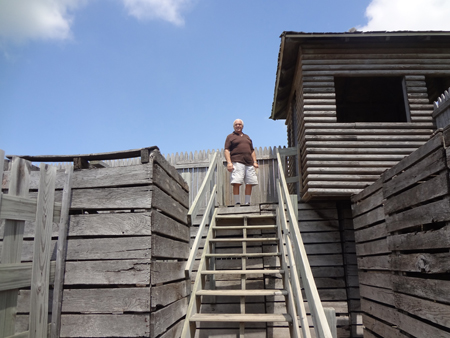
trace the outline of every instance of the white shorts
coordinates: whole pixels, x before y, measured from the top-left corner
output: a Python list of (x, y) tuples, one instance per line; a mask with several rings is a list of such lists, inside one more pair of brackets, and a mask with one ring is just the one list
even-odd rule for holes
[(247, 166), (241, 163), (235, 162), (231, 163), (233, 164), (234, 169), (232, 173), (231, 174), (231, 184), (242, 184), (245, 182), (246, 185), (257, 185), (258, 183), (256, 172), (254, 166)]

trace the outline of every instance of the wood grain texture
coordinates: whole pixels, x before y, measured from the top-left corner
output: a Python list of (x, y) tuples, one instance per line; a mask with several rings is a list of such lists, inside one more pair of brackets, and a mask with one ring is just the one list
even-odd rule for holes
[(150, 311), (150, 288), (148, 287), (121, 288), (71, 289), (64, 290), (64, 300), (62, 310), (63, 313), (73, 313), (77, 312), (84, 313), (120, 313), (129, 312), (144, 313)]
[(186, 315), (188, 301), (186, 297), (185, 297), (157, 311), (151, 313), (150, 318), (150, 331), (151, 336), (156, 337), (167, 330), (167, 328), (174, 324)]
[[(127, 236), (131, 235), (136, 236), (149, 236), (152, 232), (152, 216), (154, 211), (149, 212), (137, 213), (115, 213), (71, 215), (70, 219), (69, 234), (70, 237), (85, 236), (107, 236), (111, 237), (120, 236)], [(158, 221), (158, 224), (166, 225), (162, 221)]]
[(117, 315), (95, 314), (84, 314), (80, 315), (72, 314), (63, 314), (61, 320), (62, 320), (61, 333), (60, 337), (97, 337), (101, 338), (106, 337), (149, 337), (150, 332), (149, 328), (150, 314), (123, 314)]
[(51, 236), (53, 220), (54, 197), (56, 168), (41, 164), (40, 169), (41, 174), (40, 181), (40, 185), (37, 202), (36, 221), (33, 262), (31, 288), (30, 315), (29, 321), (30, 325), (30, 335), (34, 337), (47, 338), (48, 322), (48, 312), (49, 286), (51, 247)]
[(139, 260), (124, 260), (102, 261), (66, 262), (66, 266), (65, 285), (107, 285), (114, 284), (141, 285), (149, 285), (150, 281), (150, 259), (143, 259)]

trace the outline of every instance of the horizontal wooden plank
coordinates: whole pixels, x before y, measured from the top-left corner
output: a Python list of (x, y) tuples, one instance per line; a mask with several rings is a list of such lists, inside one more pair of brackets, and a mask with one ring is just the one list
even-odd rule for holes
[(340, 129), (372, 129), (374, 130), (378, 129), (382, 129), (386, 132), (386, 130), (415, 129), (421, 129), (434, 130), (432, 123), (421, 123), (399, 122), (355, 122), (351, 123), (317, 123), (319, 124), (311, 123), (305, 123), (305, 130), (310, 129), (333, 129), (331, 130)]
[(394, 296), (394, 292), (390, 289), (381, 288), (372, 286), (362, 285), (361, 285), (360, 289), (360, 293), (361, 297), (392, 306), (395, 306)]
[[(19, 263), (15, 264), (0, 264), (0, 291), (12, 290), (31, 286), (32, 263)], [(52, 284), (55, 276), (55, 262), (50, 262), (50, 281)]]
[(399, 320), (398, 328), (407, 333), (413, 336), (418, 335), (424, 337), (428, 337), (445, 338), (449, 336), (448, 330), (442, 330), (441, 328), (431, 325), (426, 322), (417, 320), (417, 319), (409, 316), (401, 312), (398, 312), (398, 322)]
[(190, 295), (190, 282), (184, 281), (160, 285), (151, 287), (151, 306), (152, 310), (166, 306), (181, 299)]
[(183, 242), (160, 236), (155, 234), (151, 237), (152, 249), (152, 257), (156, 258), (167, 259), (188, 259), (190, 250), (189, 242)]
[(450, 198), (446, 198), (420, 206), (416, 206), (415, 208), (408, 210), (386, 217), (386, 224), (388, 232), (392, 232), (412, 227), (423, 224), (446, 221), (450, 220)]
[(158, 150), (158, 146), (153, 146), (137, 149), (111, 152), (107, 152), (92, 154), (87, 154), (65, 155), (38, 155), (34, 156), (26, 155), (7, 155), (6, 157), (11, 159), (14, 156), (20, 157), (27, 160), (34, 162), (72, 162), (74, 158), (82, 158), (88, 160), (94, 160), (121, 159), (137, 157), (141, 157), (141, 150), (146, 149), (151, 152), (151, 151)]
[(145, 237), (132, 237), (110, 238), (95, 238), (69, 239), (67, 245), (67, 260), (101, 260), (124, 259), (143, 259), (151, 257), (151, 251), (152, 237), (147, 236)]
[(159, 151), (152, 151), (150, 154), (150, 161), (154, 161), (153, 162), (158, 164), (168, 175), (180, 185), (184, 190), (189, 191), (189, 186), (178, 172), (173, 165), (172, 165), (163, 157)]
[(372, 316), (380, 319), (387, 323), (394, 325), (398, 325), (398, 311), (394, 308), (390, 306), (377, 303), (367, 299), (363, 298), (361, 301), (361, 309), (364, 313), (369, 314)]
[(450, 317), (448, 309), (448, 305), (407, 295), (396, 293), (394, 297), (395, 297), (395, 305), (397, 309), (405, 311), (405, 312), (423, 319), (437, 324), (446, 327), (450, 327)]
[(425, 156), (417, 163), (411, 167), (395, 176), (391, 179), (385, 182), (383, 189), (384, 196), (387, 198), (396, 193), (430, 176), (443, 170), (446, 166), (444, 149), (440, 148)]
[(185, 316), (186, 314), (188, 303), (188, 299), (185, 297), (163, 308), (151, 313), (150, 318), (150, 337), (156, 337), (164, 332), (171, 326)]
[(187, 208), (189, 208), (189, 195), (188, 190), (185, 189), (176, 181), (159, 165), (155, 164), (153, 168), (153, 180), (154, 184), (158, 186), (160, 189)]
[(414, 135), (390, 134), (386, 135), (378, 134), (350, 134), (352, 135), (344, 134), (336, 134), (320, 135), (314, 134), (306, 133), (304, 140), (308, 142), (311, 141), (319, 142), (320, 141), (327, 142), (331, 142), (335, 141), (337, 142), (350, 141), (354, 142), (355, 141), (367, 142), (372, 141), (379, 142), (377, 141), (392, 142), (402, 142), (406, 141), (411, 142), (420, 142), (424, 143), (428, 141), (429, 137), (428, 133), (424, 135)]
[(169, 282), (182, 280), (185, 279), (185, 275), (184, 271), (186, 262), (165, 262), (153, 261), (151, 268), (151, 281), (152, 285)]
[(342, 148), (346, 147), (355, 148), (400, 148), (419, 147), (424, 144), (424, 142), (418, 141), (383, 141), (385, 142), (377, 141), (309, 141), (305, 142), (305, 147), (319, 147)]
[(363, 154), (367, 155), (372, 154), (400, 154), (404, 156), (408, 155), (417, 149), (416, 147), (394, 148), (368, 148), (346, 147), (333, 148), (321, 147), (315, 147), (313, 148), (303, 148), (302, 150), (306, 156), (306, 154), (358, 154), (356, 155)]
[(142, 259), (140, 260), (120, 260), (96, 261), (66, 262), (65, 285), (136, 285), (145, 286), (150, 284), (150, 259)]
[[(127, 312), (150, 312), (150, 287), (139, 287), (129, 288), (123, 287), (121, 288), (107, 288), (85, 289), (65, 289), (63, 294), (62, 313), (94, 313), (117, 314)], [(20, 297), (21, 303), (29, 303), (30, 294), (30, 290), (20, 290)]]
[(60, 338), (68, 337), (127, 337), (148, 337), (150, 334), (149, 326), (150, 318), (150, 314), (120, 314), (116, 315), (96, 314), (83, 314), (79, 315), (73, 314), (63, 314), (61, 317), (61, 327)]
[(385, 216), (384, 212), (384, 208), (381, 206), (379, 207), (374, 209), (366, 213), (359, 216), (355, 217), (353, 221), (356, 230), (376, 223), (384, 220)]
[(359, 274), (359, 279), (361, 284), (383, 288), (388, 289), (392, 289), (392, 275), (390, 271), (361, 271), (360, 269)]
[(417, 232), (405, 234), (392, 235), (387, 238), (387, 242), (390, 250), (397, 251), (415, 251), (431, 249), (446, 249), (450, 248), (450, 225), (446, 225), (446, 226), (437, 230), (433, 230), (421, 232)]
[(153, 210), (151, 214), (151, 229), (154, 234), (159, 234), (179, 240), (184, 241), (189, 241), (190, 234), (190, 230), (188, 226), (173, 219), (159, 212)]
[(396, 271), (415, 272), (419, 272), (427, 274), (431, 274), (446, 273), (450, 268), (450, 253), (440, 253), (436, 254), (426, 253), (417, 253), (413, 254), (398, 254), (391, 257), (391, 262), (392, 270)]
[(386, 199), (384, 206), (385, 214), (391, 214), (397, 211), (414, 206), (420, 203), (424, 203), (428, 201), (448, 194), (449, 192), (448, 183), (449, 179), (447, 171), (442, 173), (442, 174), (412, 188), (393, 197)]
[(388, 241), (386, 238), (382, 238), (377, 240), (358, 244), (356, 244), (356, 250), (357, 256), (375, 255), (379, 254), (383, 254), (390, 253), (391, 251), (389, 246), (388, 245)]
[(382, 205), (384, 198), (383, 191), (379, 190), (372, 195), (368, 198), (364, 200), (356, 202), (357, 203), (352, 204), (352, 213), (353, 217), (359, 216), (360, 215)]
[(109, 188), (107, 189), (76, 189), (72, 191), (72, 201), (71, 208), (74, 209), (90, 210), (113, 209), (150, 209), (152, 206), (152, 198), (155, 187), (153, 186), (137, 186), (135, 187)]
[(152, 163), (147, 163), (147, 164), (113, 167), (94, 169), (75, 170), (73, 176), (73, 189), (88, 188), (118, 187), (122, 186), (141, 185), (149, 185), (153, 183), (153, 168)]
[(450, 283), (445, 280), (425, 278), (417, 278), (409, 276), (396, 275), (392, 275), (392, 287), (394, 291), (415, 296), (433, 301), (438, 302), (450, 303)]
[[(3, 194), (1, 199), (0, 210), (0, 219), (6, 219), (24, 221), (36, 221), (36, 213), (37, 203), (35, 199)], [(61, 203), (55, 203), (54, 209), (53, 218), (55, 222), (59, 222), (61, 207)]]
[(358, 269), (377, 270), (391, 270), (391, 257), (388, 255), (384, 255), (382, 256), (373, 256), (359, 257), (358, 260)]
[[(398, 328), (394, 325), (388, 325), (381, 321), (373, 317), (368, 314), (363, 314), (363, 322), (365, 327), (364, 336), (366, 338), (366, 334), (368, 338), (375, 338), (381, 336), (381, 337), (400, 338), (407, 338), (407, 336), (401, 333)], [(378, 335), (371, 335), (371, 332), (372, 332)]]
[(356, 243), (369, 241), (385, 237), (387, 236), (387, 231), (386, 224), (384, 221), (383, 223), (372, 226), (368, 228), (361, 229), (357, 231), (355, 231), (355, 239)]
[(69, 237), (88, 236), (127, 236), (131, 235), (136, 236), (146, 236), (151, 235), (152, 231), (153, 222), (158, 223), (157, 227), (163, 226), (165, 223), (160, 220), (155, 210), (150, 212), (140, 213), (111, 213), (70, 215)]
[(450, 74), (450, 70), (441, 70), (440, 67), (435, 66), (430, 69), (406, 69), (402, 70), (388, 69), (379, 69), (375, 70), (365, 69), (361, 70), (355, 69), (347, 70), (343, 69), (331, 70), (304, 70), (302, 75), (309, 76), (404, 76), (410, 74), (412, 70), (417, 74), (428, 76), (436, 76), (434, 75), (449, 76)]
[(397, 175), (415, 163), (419, 161), (426, 156), (442, 146), (443, 142), (442, 133), (438, 133), (431, 138), (428, 142), (423, 145), (412, 154), (408, 157), (402, 160), (398, 165), (384, 173), (383, 176), (384, 181), (391, 179), (395, 175)]

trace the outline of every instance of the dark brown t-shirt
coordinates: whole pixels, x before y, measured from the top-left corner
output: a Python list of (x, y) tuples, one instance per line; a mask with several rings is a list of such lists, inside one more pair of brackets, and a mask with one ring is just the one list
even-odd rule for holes
[(244, 134), (240, 135), (234, 132), (227, 136), (225, 143), (225, 149), (229, 150), (231, 157), (231, 161), (234, 162), (242, 163), (249, 166), (253, 164), (253, 159), (251, 155), (254, 149), (253, 146), (252, 141), (248, 135)]

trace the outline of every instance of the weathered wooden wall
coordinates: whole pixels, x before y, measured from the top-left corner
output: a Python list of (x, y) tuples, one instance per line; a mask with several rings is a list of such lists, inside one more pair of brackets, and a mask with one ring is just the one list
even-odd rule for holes
[[(73, 177), (73, 186), (70, 224), (62, 309), (62, 320), (61, 337), (175, 337), (181, 328), (190, 286), (185, 279), (183, 265), (189, 254), (189, 230), (186, 217), (189, 205), (187, 185), (178, 173), (158, 152), (153, 151), (149, 163), (107, 168), (75, 170)], [(29, 299), (29, 291), (21, 289), (19, 298), (17, 331), (26, 330), (28, 312), (25, 306)], [(27, 223), (25, 230), (25, 241), (21, 261), (30, 261), (32, 249), (33, 224)], [(57, 173), (56, 188), (62, 190), (61, 174)], [(32, 172), (31, 190), (36, 188), (36, 174)], [(52, 237), (56, 238), (58, 231), (55, 223)], [(56, 199), (61, 199), (61, 191), (56, 191)], [(7, 172), (2, 186), (8, 182)]]
[(450, 337), (450, 253), (450, 191), (449, 185), (450, 163), (450, 128), (437, 132), (431, 140), (389, 170), (382, 174), (380, 179), (357, 195), (352, 197), (356, 244), (360, 284), (361, 304), (365, 329), (365, 337)]
[[(306, 201), (312, 198), (347, 197), (359, 192), (365, 187), (378, 179), (380, 174), (397, 163), (427, 141), (434, 129), (432, 117), (433, 107), (428, 98), (426, 82), (426, 76), (449, 76), (449, 61), (450, 49), (445, 45), (432, 43), (424, 44), (383, 42), (375, 39), (370, 42), (334, 42), (306, 41), (300, 45), (289, 101), (289, 112), (286, 117), (290, 142), (289, 147), (294, 145), (294, 134), (302, 156), (299, 165), (302, 175), (302, 197)], [(410, 120), (406, 122), (375, 122), (337, 123), (335, 77), (385, 76), (398, 76), (404, 78), (404, 95)], [(294, 119), (292, 113), (296, 114)]]

